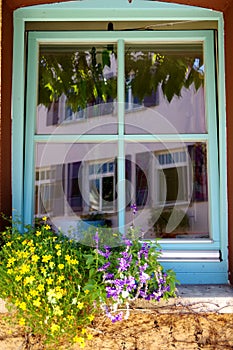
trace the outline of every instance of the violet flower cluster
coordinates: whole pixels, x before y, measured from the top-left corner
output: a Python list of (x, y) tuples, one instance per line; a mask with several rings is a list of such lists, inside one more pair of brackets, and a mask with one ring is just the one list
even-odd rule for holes
[(128, 302), (133, 301), (138, 298), (142, 298), (148, 300), (153, 300), (158, 301), (171, 290), (167, 278), (167, 274), (163, 272), (162, 268), (158, 262), (156, 256), (154, 253), (154, 247), (151, 247), (148, 242), (141, 243), (137, 241), (132, 241), (125, 238), (123, 246), (115, 250), (105, 245), (101, 251), (98, 244), (98, 232), (97, 230), (95, 237), (97, 255), (103, 257), (100, 259), (102, 264), (98, 269), (98, 271), (103, 272), (103, 283), (104, 281), (107, 300), (106, 304), (102, 304), (102, 308), (113, 323), (123, 319), (123, 312), (116, 313), (119, 305), (127, 304), (127, 311), (124, 318), (127, 318), (129, 314)]

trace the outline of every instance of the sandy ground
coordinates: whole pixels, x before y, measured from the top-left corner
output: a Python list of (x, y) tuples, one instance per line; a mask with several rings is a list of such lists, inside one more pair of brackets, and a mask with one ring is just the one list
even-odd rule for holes
[[(197, 314), (193, 313), (189, 314), (159, 314), (154, 310), (133, 310), (128, 321), (123, 321), (113, 324), (108, 319), (101, 317), (94, 321), (92, 326), (93, 340), (88, 343), (85, 348), (87, 350), (160, 350), (164, 349), (168, 350), (173, 349), (183, 350), (204, 349), (221, 350), (233, 349), (233, 314)], [(49, 349), (56, 350), (60, 349), (64, 350), (69, 349), (77, 350), (80, 348), (76, 345), (71, 348), (66, 344), (62, 346), (43, 347), (37, 338), (32, 336), (26, 338), (20, 327), (10, 327), (4, 319), (4, 315), (0, 315), (0, 350), (41, 350)]]

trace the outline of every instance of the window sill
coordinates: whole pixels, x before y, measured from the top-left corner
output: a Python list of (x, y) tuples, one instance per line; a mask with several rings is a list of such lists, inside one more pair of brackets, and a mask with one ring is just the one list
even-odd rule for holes
[(157, 304), (143, 300), (139, 300), (133, 304), (133, 308), (148, 309), (153, 309), (159, 313), (163, 314), (176, 313), (218, 313), (216, 314), (225, 313), (233, 313), (233, 288), (229, 285), (219, 285), (182, 285), (177, 287), (177, 298), (172, 298), (167, 301), (162, 301)]

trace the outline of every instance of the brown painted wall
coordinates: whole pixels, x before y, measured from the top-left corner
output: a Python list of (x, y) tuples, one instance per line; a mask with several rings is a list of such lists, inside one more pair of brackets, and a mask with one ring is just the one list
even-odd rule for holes
[(12, 56), (12, 12), (8, 8), (4, 0), (3, 1), (2, 33), (2, 46), (1, 44), (2, 52), (1, 77), (1, 108), (0, 131), (0, 203), (0, 212), (3, 212), (9, 215), (11, 214), (11, 78), (12, 72), (11, 68)]
[[(0, 126), (0, 211), (9, 214), (11, 213), (11, 135), (11, 90), (12, 60), (12, 18), (13, 10), (20, 7), (45, 3), (60, 2), (63, 0), (3, 0), (2, 46), (2, 65), (1, 69), (2, 75), (2, 81), (1, 96), (2, 100)], [(166, 0), (166, 2), (172, 2), (189, 5), (209, 8), (223, 12), (225, 20), (225, 32), (226, 74), (227, 119), (228, 151), (228, 190), (229, 212), (229, 244), (230, 242), (229, 259), (230, 269), (232, 273), (230, 278), (233, 285), (233, 175), (233, 110), (233, 67), (232, 60), (233, 56), (232, 52), (233, 32), (233, 0)]]
[(228, 195), (229, 231), (229, 257), (230, 279), (232, 285), (233, 283), (233, 175), (233, 124), (233, 67), (233, 51), (232, 47), (233, 37), (233, 5), (231, 2), (231, 6), (228, 9), (225, 14), (225, 43), (226, 65), (226, 97), (227, 103), (226, 107), (227, 115), (227, 138), (228, 150), (227, 148), (228, 155), (227, 160), (228, 158)]

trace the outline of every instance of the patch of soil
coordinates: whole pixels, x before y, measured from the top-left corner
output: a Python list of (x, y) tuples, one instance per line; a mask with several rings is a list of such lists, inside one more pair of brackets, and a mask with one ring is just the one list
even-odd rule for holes
[[(100, 317), (95, 320), (89, 330), (93, 332), (93, 340), (89, 341), (84, 349), (89, 350), (164, 350), (172, 350), (176, 349), (181, 350), (199, 350), (203, 349), (222, 350), (233, 349), (233, 314), (197, 314), (193, 313), (159, 314), (154, 310), (132, 310), (129, 319), (113, 324), (105, 317)], [(4, 315), (0, 315), (0, 350), (46, 350), (47, 348), (42, 345), (39, 339), (30, 335), (25, 336), (20, 327), (10, 327), (4, 319)], [(72, 348), (65, 344), (59, 347), (55, 346), (51, 350), (66, 350), (70, 349), (75, 350), (80, 350), (79, 346), (75, 344)]]

